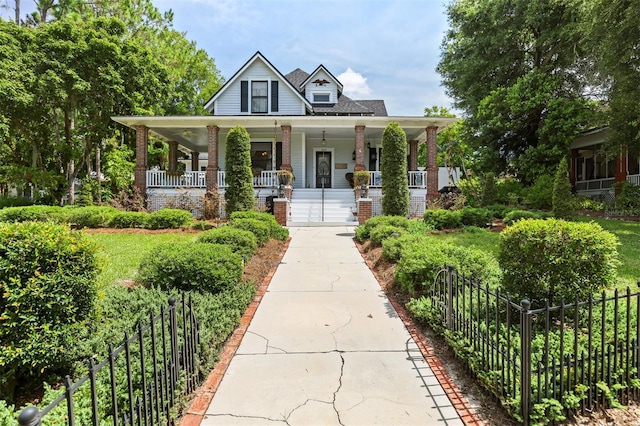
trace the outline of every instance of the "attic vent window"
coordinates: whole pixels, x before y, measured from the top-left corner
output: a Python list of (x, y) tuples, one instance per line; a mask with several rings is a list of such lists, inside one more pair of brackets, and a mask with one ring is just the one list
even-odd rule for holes
[(313, 102), (316, 103), (329, 103), (330, 101), (330, 94), (328, 93), (313, 93)]

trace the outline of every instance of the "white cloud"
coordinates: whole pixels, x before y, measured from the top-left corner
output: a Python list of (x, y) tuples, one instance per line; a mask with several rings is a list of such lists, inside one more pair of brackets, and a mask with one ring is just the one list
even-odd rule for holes
[(357, 99), (370, 94), (371, 90), (367, 82), (367, 78), (361, 74), (354, 71), (350, 68), (347, 68), (347, 70), (336, 77), (344, 86), (343, 92), (346, 96), (353, 97)]

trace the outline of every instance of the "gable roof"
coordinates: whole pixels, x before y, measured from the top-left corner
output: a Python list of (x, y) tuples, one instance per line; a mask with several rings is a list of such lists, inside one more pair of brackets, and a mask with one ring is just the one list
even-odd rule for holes
[(223, 92), (236, 80), (238, 79), (240, 75), (256, 61), (260, 60), (290, 88), (300, 100), (304, 103), (307, 110), (312, 110), (312, 107), (308, 100), (302, 95), (298, 87), (293, 86), (289, 80), (276, 68), (262, 55), (260, 51), (257, 51), (225, 84), (205, 103), (204, 108), (213, 113), (213, 105), (216, 99), (220, 97)]
[(320, 70), (324, 71), (334, 82), (338, 87), (338, 91), (340, 94), (343, 90), (343, 85), (321, 64), (301, 83), (300, 87), (301, 89), (317, 75)]
[(309, 77), (308, 73), (297, 67), (295, 70), (285, 75), (285, 77), (292, 85), (294, 87), (299, 91), (301, 91), (302, 83)]

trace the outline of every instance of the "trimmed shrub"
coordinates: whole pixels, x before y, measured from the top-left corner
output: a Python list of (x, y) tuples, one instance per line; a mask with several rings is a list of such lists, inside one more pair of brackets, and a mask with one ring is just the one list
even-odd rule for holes
[(205, 220), (197, 220), (191, 225), (191, 229), (196, 230), (204, 231), (209, 230), (216, 227), (215, 226), (215, 225)]
[(177, 229), (189, 225), (193, 220), (191, 213), (185, 210), (164, 208), (166, 209), (159, 210), (148, 215), (146, 222), (147, 229)]
[(533, 186), (527, 189), (526, 194), (526, 203), (530, 208), (540, 210), (547, 210), (552, 208), (553, 191), (554, 181), (552, 177), (548, 175), (541, 175), (536, 180)]
[(512, 178), (504, 178), (497, 181), (496, 185), (497, 191), (496, 200), (493, 202), (512, 206), (516, 206), (520, 204), (525, 190), (522, 183)]
[(388, 238), (382, 241), (383, 255), (385, 258), (393, 262), (398, 262), (405, 251), (408, 253), (419, 250), (429, 244), (428, 236), (421, 234), (405, 233), (396, 238)]
[(466, 226), (475, 226), (483, 228), (490, 226), (493, 216), (490, 210), (482, 208), (465, 208), (460, 211), (462, 224)]
[(401, 216), (374, 216), (366, 221), (363, 225), (357, 227), (355, 231), (357, 240), (362, 243), (370, 238), (370, 233), (375, 227), (383, 225), (388, 225), (406, 229), (408, 229), (411, 221), (405, 217)]
[(226, 162), (227, 176), (226, 181), (228, 186), (225, 192), (225, 197), (226, 203), (225, 207), (226, 211), (229, 216), (234, 212), (239, 211), (252, 210), (255, 204), (253, 187), (250, 152), (250, 137), (246, 129), (240, 126), (236, 126), (229, 131), (227, 135), (227, 147)]
[(17, 224), (0, 224), (0, 319), (0, 395), (11, 395), (13, 386), (20, 381), (52, 369), (65, 368), (65, 342), (73, 336), (73, 332), (92, 312), (97, 292), (96, 283), (98, 264), (95, 245), (78, 232), (72, 231), (67, 226), (38, 222), (26, 222)]
[(118, 212), (114, 207), (96, 206), (88, 206), (84, 207), (67, 207), (63, 209), (64, 215), (64, 221), (76, 228), (96, 228), (109, 226), (108, 225), (110, 221)]
[(498, 195), (495, 175), (492, 171), (486, 174), (482, 191), (482, 201), (481, 205), (484, 206), (490, 205), (495, 203)]
[(442, 209), (433, 209), (424, 211), (423, 219), (426, 225), (438, 230), (447, 229), (453, 229), (462, 227), (462, 214), (460, 210), (455, 211)]
[(236, 218), (231, 221), (230, 224), (231, 227), (244, 230), (249, 231), (255, 235), (257, 242), (259, 246), (263, 246), (270, 239), (271, 231), (269, 224), (265, 222), (258, 219), (242, 218)]
[(563, 158), (560, 163), (557, 170), (553, 186), (552, 199), (552, 208), (553, 214), (556, 218), (561, 219), (569, 220), (573, 218), (575, 214), (575, 200), (571, 190), (571, 183), (569, 177), (569, 172), (566, 158)]
[(0, 199), (0, 209), (9, 207), (28, 206), (32, 205), (33, 201), (26, 197), (10, 196), (2, 196)]
[(208, 293), (218, 293), (239, 282), (242, 277), (243, 267), (241, 256), (232, 252), (231, 248), (225, 245), (197, 243), (172, 243), (158, 245), (141, 263), (138, 273), (137, 280), (148, 287), (157, 287), (163, 290), (177, 289), (183, 291), (196, 291)]
[(503, 219), (504, 223), (508, 225), (511, 225), (516, 222), (522, 219), (543, 219), (543, 214), (526, 210), (512, 210), (505, 215)]
[(142, 212), (119, 211), (113, 215), (109, 221), (108, 226), (112, 228), (144, 228), (146, 225), (146, 221), (149, 214)]
[(59, 222), (61, 214), (62, 208), (54, 206), (34, 205), (33, 206), (19, 207), (9, 207), (0, 210), (0, 222), (15, 222), (38, 221), (42, 222), (46, 221)]
[(270, 232), (270, 237), (278, 240), (285, 241), (289, 236), (289, 231), (278, 223), (274, 216), (265, 212), (260, 212), (253, 210), (249, 210), (247, 211), (233, 212), (230, 217), (231, 221), (235, 219), (256, 219), (265, 222), (269, 226)]
[(403, 216), (406, 217), (409, 213), (409, 195), (407, 175), (407, 149), (406, 134), (402, 128), (397, 123), (393, 122), (387, 125), (383, 133), (382, 142), (382, 148), (384, 152), (381, 161), (380, 169), (384, 178), (382, 181), (382, 211), (383, 215)]
[(406, 229), (398, 227), (391, 225), (381, 225), (376, 227), (371, 231), (370, 236), (370, 240), (374, 243), (378, 245), (382, 244), (384, 240), (388, 238), (397, 237), (407, 232)]
[(204, 232), (197, 237), (197, 242), (201, 243), (218, 244), (222, 244), (230, 247), (233, 252), (241, 256), (246, 263), (256, 253), (258, 245), (256, 237), (253, 233), (249, 231), (228, 226), (218, 227)]
[(503, 219), (505, 216), (507, 214), (514, 209), (505, 205), (501, 204), (493, 204), (485, 207), (491, 214), (494, 218)]
[(615, 284), (616, 277), (618, 240), (614, 235), (604, 230), (595, 223), (575, 223), (552, 219), (546, 220), (523, 220), (506, 229), (500, 234), (499, 258), (500, 264), (504, 272), (503, 291), (511, 294), (515, 300), (526, 299), (531, 301), (533, 307), (541, 307), (546, 299), (552, 304), (560, 303), (560, 297), (570, 302), (576, 297), (583, 299), (593, 292), (599, 292)]

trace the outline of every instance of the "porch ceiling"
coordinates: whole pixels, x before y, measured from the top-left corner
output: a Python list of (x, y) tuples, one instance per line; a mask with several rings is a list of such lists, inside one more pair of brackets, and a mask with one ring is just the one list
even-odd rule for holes
[(327, 140), (336, 139), (355, 138), (355, 126), (361, 125), (365, 126), (365, 141), (375, 140), (377, 143), (381, 140), (384, 129), (390, 122), (396, 122), (407, 132), (407, 140), (426, 140), (425, 128), (434, 126), (441, 130), (458, 120), (454, 118), (407, 117), (309, 116), (193, 116), (179, 117), (128, 116), (124, 117), (111, 117), (114, 121), (131, 128), (142, 125), (150, 128), (150, 133), (167, 141), (175, 141), (189, 150), (207, 152), (207, 126), (218, 126), (220, 139), (225, 138), (229, 130), (237, 125), (243, 125), (253, 137), (260, 135), (273, 137), (274, 127), (279, 140), (281, 138), (281, 125), (291, 125), (293, 134), (306, 133), (306, 139), (320, 139), (324, 136)]

